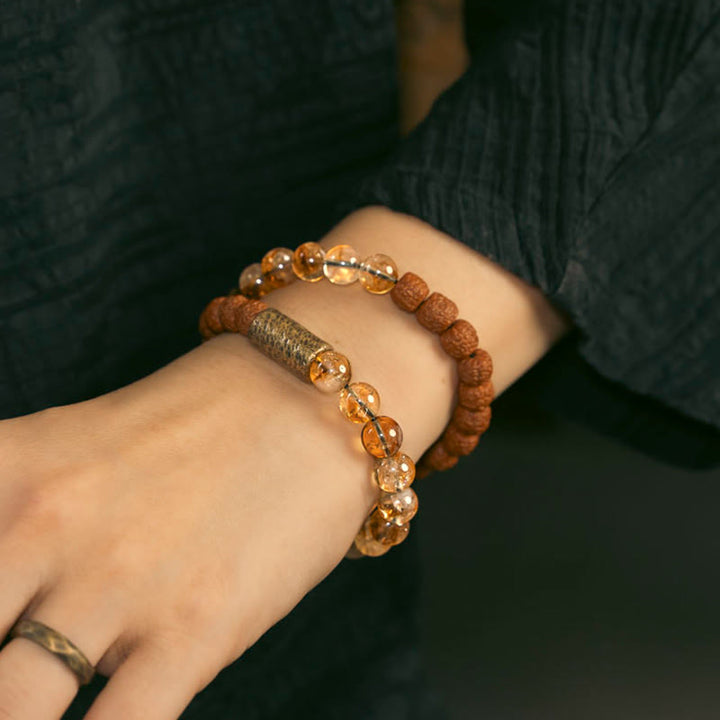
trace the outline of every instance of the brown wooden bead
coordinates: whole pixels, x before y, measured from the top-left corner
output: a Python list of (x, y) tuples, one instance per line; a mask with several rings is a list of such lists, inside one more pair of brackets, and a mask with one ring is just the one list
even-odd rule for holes
[(207, 323), (207, 319), (204, 311), (199, 318), (198, 326), (198, 330), (200, 334), (204, 341), (208, 340), (215, 336), (215, 335), (210, 329)]
[(447, 354), (454, 358), (459, 359), (468, 356), (471, 352), (477, 348), (478, 342), (477, 332), (471, 323), (463, 319), (459, 319), (452, 324), (447, 330), (440, 334), (440, 341), (443, 348)]
[(470, 385), (478, 385), (487, 381), (491, 376), (493, 369), (491, 355), (481, 348), (477, 348), (468, 356), (458, 360), (457, 365), (458, 374), (460, 382)]
[(467, 434), (460, 431), (452, 422), (446, 429), (442, 437), (442, 443), (449, 454), (460, 456), (468, 455), (474, 450), (478, 443), (480, 435), (476, 434)]
[(415, 312), (419, 306), (427, 296), (429, 292), (429, 288), (423, 279), (417, 275), (411, 272), (406, 272), (397, 282), (389, 294), (397, 306), (401, 309), (408, 312)]
[(454, 411), (452, 417), (452, 425), (463, 433), (480, 435), (486, 431), (490, 425), (491, 415), (491, 408), (489, 405), (477, 410), (472, 410), (461, 406), (457, 406)]
[(447, 470), (455, 466), (458, 462), (459, 458), (455, 455), (450, 454), (447, 450), (442, 441), (438, 441), (424, 454), (421, 460), (422, 465), (438, 471), (442, 471)]
[(487, 381), (478, 385), (471, 385), (460, 382), (458, 386), (458, 405), (462, 406), (471, 410), (479, 410), (487, 406), (492, 402), (494, 395), (493, 387), (491, 381)]
[(440, 334), (452, 325), (458, 317), (458, 309), (456, 304), (451, 300), (438, 292), (432, 292), (427, 298), (417, 309), (415, 314), (418, 321), (425, 328), (434, 333)]
[(224, 332), (224, 329), (222, 323), (219, 318), (219, 310), (225, 298), (223, 296), (215, 298), (209, 302), (204, 311), (204, 313), (208, 327), (214, 334), (218, 334)]
[(246, 297), (240, 294), (225, 297), (220, 305), (218, 315), (219, 319), (225, 330), (232, 332), (238, 332), (237, 317), (237, 310), (249, 301)]
[(247, 302), (236, 309), (236, 319), (238, 330), (242, 335), (247, 335), (251, 324), (255, 317), (262, 311), (269, 307), (266, 303), (257, 299), (247, 300)]

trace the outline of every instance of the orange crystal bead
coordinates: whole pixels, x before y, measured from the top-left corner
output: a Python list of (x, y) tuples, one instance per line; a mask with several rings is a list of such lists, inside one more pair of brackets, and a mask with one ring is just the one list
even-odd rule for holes
[(351, 284), (357, 280), (360, 266), (360, 260), (357, 251), (349, 245), (337, 245), (326, 252), (323, 267), (323, 271), (325, 275), (333, 284), (342, 285), (347, 285)]
[(377, 510), (385, 519), (399, 525), (403, 525), (409, 522), (416, 514), (418, 510), (418, 499), (416, 494), (410, 487), (395, 493), (382, 493), (378, 501)]
[(363, 446), (369, 454), (377, 458), (381, 458), (393, 455), (398, 451), (402, 443), (403, 436), (402, 431), (398, 423), (393, 419), (387, 416), (378, 416), (366, 422), (363, 428), (361, 436)]
[(351, 366), (347, 357), (333, 350), (324, 350), (317, 354), (310, 364), (309, 375), (313, 384), (322, 392), (333, 392), (341, 390), (349, 381), (351, 376)]
[(363, 555), (371, 557), (377, 557), (385, 554), (391, 549), (392, 545), (388, 544), (384, 544), (375, 539), (371, 534), (367, 521), (366, 521), (361, 529), (358, 533), (355, 538), (353, 547), (355, 548)]
[(380, 398), (377, 390), (367, 383), (361, 382), (356, 382), (343, 387), (339, 396), (339, 408), (345, 417), (356, 423), (364, 423), (376, 415), (379, 410), (380, 404)]
[(263, 274), (260, 263), (253, 263), (245, 268), (240, 275), (238, 285), (241, 292), (245, 297), (257, 299), (266, 294), (271, 289), (268, 285)]
[(268, 251), (261, 260), (261, 269), (267, 283), (270, 288), (278, 288), (283, 287), (291, 283), (295, 278), (292, 265), (293, 257), (293, 251), (287, 248), (279, 247)]
[(398, 278), (398, 270), (394, 261), (388, 256), (381, 253), (377, 253), (366, 258), (362, 263), (359, 271), (358, 278), (361, 285), (368, 291), (374, 294), (384, 294), (389, 292), (396, 285)]
[(381, 544), (391, 546), (400, 544), (407, 536), (409, 532), (409, 524), (400, 525), (386, 519), (379, 511), (375, 510), (365, 522), (369, 535)]
[(397, 453), (388, 457), (378, 460), (373, 471), (373, 479), (378, 486), (385, 492), (392, 493), (400, 491), (410, 486), (415, 478), (415, 465), (412, 459), (406, 453)]
[(302, 244), (294, 251), (292, 261), (292, 267), (296, 276), (305, 281), (310, 282), (316, 282), (321, 280), (324, 276), (324, 271), (325, 251), (318, 243), (312, 242), (307, 242)]

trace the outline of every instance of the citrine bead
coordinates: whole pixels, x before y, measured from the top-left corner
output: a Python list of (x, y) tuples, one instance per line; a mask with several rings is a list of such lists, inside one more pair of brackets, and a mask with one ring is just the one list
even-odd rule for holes
[(317, 354), (310, 364), (309, 375), (312, 382), (321, 392), (333, 392), (340, 391), (349, 381), (351, 377), (351, 366), (347, 357), (333, 350), (325, 350)]
[(382, 493), (378, 501), (377, 509), (382, 516), (387, 520), (399, 525), (407, 524), (416, 514), (418, 509), (418, 499), (416, 493), (410, 488), (405, 489), (394, 493)]
[(294, 251), (292, 261), (292, 267), (296, 276), (305, 281), (310, 282), (316, 282), (320, 280), (324, 277), (324, 270), (325, 252), (319, 244), (314, 242), (307, 242), (302, 244)]
[(367, 257), (361, 264), (358, 276), (360, 284), (368, 291), (374, 294), (384, 294), (389, 292), (395, 285), (398, 279), (398, 270), (394, 261), (389, 256), (379, 253)]
[(366, 422), (363, 428), (361, 437), (363, 446), (369, 454), (380, 459), (394, 454), (398, 451), (402, 443), (402, 431), (398, 423), (393, 419), (387, 416), (378, 416)]
[(364, 423), (376, 415), (379, 410), (380, 404), (380, 399), (377, 390), (367, 383), (361, 382), (356, 382), (348, 385), (340, 390), (339, 401), (339, 408), (345, 417), (356, 423)]
[(287, 248), (279, 247), (268, 251), (261, 260), (261, 269), (267, 283), (270, 288), (278, 288), (283, 287), (291, 283), (295, 278), (292, 265), (293, 257), (293, 251)]
[(263, 274), (260, 263), (253, 263), (245, 268), (242, 272), (239, 278), (239, 288), (242, 294), (249, 298), (259, 298), (267, 293), (271, 289), (268, 285)]
[(370, 533), (369, 527), (366, 522), (356, 536), (354, 542), (354, 547), (363, 555), (371, 557), (377, 557), (385, 554), (391, 549), (392, 545), (388, 544), (384, 544), (375, 539)]
[(406, 453), (397, 453), (388, 457), (378, 460), (375, 465), (373, 472), (373, 478), (377, 485), (385, 492), (392, 493), (397, 492), (409, 487), (415, 478), (415, 465), (412, 459)]
[(382, 544), (392, 546), (400, 544), (407, 536), (409, 532), (409, 524), (398, 524), (388, 520), (376, 509), (366, 521), (367, 529), (370, 536)]
[(341, 285), (349, 285), (357, 280), (360, 266), (360, 260), (357, 251), (349, 245), (339, 245), (332, 248), (326, 252), (323, 268), (324, 275), (334, 284)]

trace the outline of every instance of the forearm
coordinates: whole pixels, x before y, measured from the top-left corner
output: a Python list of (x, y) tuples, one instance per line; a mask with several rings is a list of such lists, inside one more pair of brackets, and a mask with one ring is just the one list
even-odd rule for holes
[[(480, 346), (490, 353), (494, 361), (493, 384), (498, 395), (537, 362), (570, 327), (569, 321), (537, 290), (467, 246), (415, 218), (375, 206), (355, 212), (336, 227), (320, 242), (327, 249), (342, 242), (354, 246), (362, 258), (378, 251), (393, 257), (402, 273), (410, 270), (423, 277), (432, 291), (442, 292), (457, 303), (461, 316), (470, 321), (478, 331)], [(438, 339), (421, 327), (413, 315), (399, 311), (389, 296), (372, 296), (356, 284), (339, 288), (323, 281), (312, 287), (298, 282), (265, 298), (269, 304), (288, 313), (348, 354), (353, 364), (353, 378), (372, 383), (382, 395), (383, 411), (398, 420), (405, 434), (404, 449), (416, 459), (434, 442), (450, 419), (456, 382), (454, 364), (441, 349)]]

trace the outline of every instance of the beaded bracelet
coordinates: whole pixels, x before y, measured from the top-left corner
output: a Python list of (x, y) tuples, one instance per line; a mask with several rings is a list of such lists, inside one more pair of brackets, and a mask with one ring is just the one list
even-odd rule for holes
[(475, 329), (467, 320), (459, 319), (457, 305), (441, 293), (431, 292), (422, 278), (410, 271), (399, 277), (396, 263), (386, 254), (373, 254), (361, 261), (357, 253), (350, 245), (340, 244), (326, 251), (316, 242), (305, 242), (294, 251), (287, 248), (275, 248), (267, 252), (261, 262), (249, 265), (240, 273), (237, 292), (248, 298), (257, 299), (276, 289), (287, 286), (297, 278), (312, 284), (326, 278), (335, 285), (349, 285), (357, 281), (370, 293), (379, 295), (389, 293), (395, 305), (404, 311), (414, 313), (421, 326), (438, 335), (443, 350), (456, 361), (458, 381), (455, 404), (450, 421), (439, 438), (426, 452), (417, 464), (417, 476), (422, 478), (434, 470), (447, 470), (457, 464), (460, 456), (468, 455), (475, 449), (480, 437), (489, 428), (494, 390), (491, 382), (492, 362), (489, 354), (478, 346), (478, 336)]
[(377, 500), (354, 540), (353, 546), (361, 555), (380, 556), (407, 538), (410, 520), (417, 514), (418, 498), (410, 486), (415, 478), (415, 465), (409, 456), (399, 451), (402, 443), (402, 429), (392, 417), (378, 414), (381, 399), (376, 389), (365, 382), (351, 382), (351, 366), (347, 357), (334, 350), (332, 346), (286, 315), (257, 299), (248, 299), (239, 294), (216, 298), (207, 305), (199, 319), (199, 329), (204, 341), (222, 332), (238, 332), (246, 336), (261, 351), (304, 381), (311, 383), (322, 392), (339, 392), (338, 405), (342, 414), (353, 423), (362, 423), (361, 440), (363, 447), (375, 459), (371, 477), (380, 491)]

